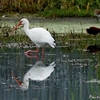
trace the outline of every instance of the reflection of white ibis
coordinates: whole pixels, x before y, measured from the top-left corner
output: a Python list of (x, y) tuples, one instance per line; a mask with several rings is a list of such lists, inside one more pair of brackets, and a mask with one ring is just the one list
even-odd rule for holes
[(34, 66), (30, 68), (24, 76), (23, 81), (24, 82), (19, 81), (16, 77), (14, 77), (13, 73), (12, 75), (14, 79), (18, 84), (22, 90), (27, 90), (29, 85), (29, 79), (38, 81), (42, 81), (46, 79), (46, 78), (50, 76), (50, 75), (54, 70), (55, 64), (53, 61), (49, 66), (45, 66), (43, 62), (42, 61), (38, 61), (34, 64), (36, 65), (32, 65)]
[(25, 52), (25, 55), (30, 58), (36, 57), (37, 59), (37, 56), (31, 56), (31, 53), (35, 53), (33, 52), (37, 53), (39, 51), (39, 47), (42, 47), (42, 57), (44, 57), (44, 50), (43, 46), (46, 44), (48, 44), (53, 48), (54, 48), (56, 44), (53, 42), (55, 41), (51, 35), (46, 29), (42, 28), (35, 28), (29, 29), (29, 22), (26, 18), (22, 18), (24, 19), (21, 19), (17, 26), (13, 29), (14, 32), (15, 28), (16, 30), (18, 26), (23, 25), (24, 25), (24, 30), (25, 32), (31, 40), (35, 43), (36, 47), (36, 50), (32, 51), (34, 50), (29, 50)]

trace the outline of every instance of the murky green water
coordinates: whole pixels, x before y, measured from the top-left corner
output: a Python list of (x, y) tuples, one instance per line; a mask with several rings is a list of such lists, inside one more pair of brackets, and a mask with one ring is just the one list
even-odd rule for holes
[[(56, 49), (46, 48), (45, 49), (45, 57), (44, 61), (41, 61), (41, 54), (41, 50), (39, 53), (40, 58), (37, 62), (35, 58), (32, 59), (28, 58), (24, 55), (24, 51), (28, 50), (26, 49), (21, 49), (13, 48), (11, 49), (3, 48), (1, 52), (0, 53), (0, 98), (2, 98), (2, 100), (91, 100), (94, 98), (97, 100), (98, 97), (99, 99), (100, 93), (100, 87), (98, 79), (97, 70), (96, 65), (99, 64), (99, 58), (100, 54), (99, 52), (95, 53), (86, 52), (81, 49), (76, 48), (76, 49), (71, 51), (67, 51), (68, 47), (59, 47), (59, 45)], [(17, 77), (21, 82), (25, 76), (24, 76), (32, 67), (35, 68), (33, 71), (35, 74), (34, 70), (36, 70), (35, 66), (36, 67), (39, 68), (39, 66), (42, 68), (44, 66), (48, 67), (52, 62), (55, 62), (55, 66), (54, 70), (52, 70), (50, 75), (45, 79), (41, 81), (37, 80), (29, 80), (29, 85), (27, 89), (26, 90), (22, 90), (12, 76), (11, 72), (12, 73), (13, 71), (13, 75)], [(45, 78), (48, 72), (49, 74), (48, 70), (44, 70), (44, 74)], [(36, 63), (40, 61), (42, 62), (37, 67)], [(38, 78), (40, 76), (41, 72), (39, 73), (35, 76)]]

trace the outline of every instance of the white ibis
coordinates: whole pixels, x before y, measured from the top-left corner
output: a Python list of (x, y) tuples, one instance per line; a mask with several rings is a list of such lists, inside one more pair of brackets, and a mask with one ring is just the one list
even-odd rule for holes
[(42, 47), (42, 58), (44, 58), (44, 46), (45, 44), (49, 44), (52, 48), (55, 48), (56, 44), (54, 42), (56, 41), (54, 39), (49, 32), (49, 31), (46, 30), (46, 29), (39, 27), (40, 28), (35, 28), (29, 29), (29, 22), (26, 18), (22, 18), (24, 19), (21, 19), (17, 26), (14, 28), (12, 32), (17, 29), (18, 26), (23, 25), (24, 25), (24, 30), (28, 37), (33, 41), (36, 46), (36, 50), (29, 50), (25, 52), (25, 55), (30, 58), (36, 57), (37, 58), (39, 57), (37, 55), (33, 56), (32, 57), (31, 53), (38, 53), (39, 51), (39, 47)]
[(27, 90), (29, 86), (29, 79), (37, 81), (42, 81), (49, 77), (54, 70), (55, 64), (53, 61), (50, 65), (49, 63), (49, 66), (45, 66), (43, 62), (42, 61), (38, 61), (34, 64), (36, 65), (32, 65), (34, 66), (30, 68), (24, 76), (23, 81), (24, 82), (22, 82), (15, 77), (14, 77), (13, 73), (12, 76), (14, 79), (18, 84), (22, 90)]

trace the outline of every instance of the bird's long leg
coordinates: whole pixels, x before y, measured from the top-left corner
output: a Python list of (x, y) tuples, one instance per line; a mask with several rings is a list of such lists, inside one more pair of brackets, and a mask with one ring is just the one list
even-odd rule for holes
[[(29, 50), (23, 53), (29, 58), (36, 58), (38, 61), (38, 54), (37, 54), (39, 51), (39, 47), (38, 49), (37, 46), (35, 50)], [(36, 53), (36, 54), (32, 55), (34, 54), (32, 53)]]
[(37, 46), (35, 50), (29, 50), (24, 53), (38, 53), (39, 52), (39, 48)]
[(36, 55), (24, 54), (29, 58), (36, 58), (37, 62), (38, 60), (38, 55)]
[(42, 47), (42, 60), (44, 60), (44, 47)]

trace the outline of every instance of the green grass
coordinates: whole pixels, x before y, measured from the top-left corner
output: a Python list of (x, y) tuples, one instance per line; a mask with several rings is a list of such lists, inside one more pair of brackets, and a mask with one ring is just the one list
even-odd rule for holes
[[(100, 35), (98, 35), (96, 39), (94, 36), (85, 34), (81, 34), (77, 33), (79, 34), (74, 33), (76, 34), (72, 33), (74, 34), (68, 33), (70, 34), (66, 33), (68, 34), (61, 34), (51, 33), (54, 38), (55, 38), (56, 42), (56, 43), (59, 47), (60, 45), (63, 46), (71, 46), (75, 45), (73, 46), (78, 45), (82, 45), (86, 46), (84, 45), (94, 44), (94, 46), (96, 42), (97, 45), (100, 45)], [(10, 36), (8, 32), (8, 35), (4, 35), (6, 34), (0, 36), (0, 42), (1, 44), (14, 43), (20, 43), (27, 44), (25, 43), (30, 44), (32, 44), (32, 41), (26, 36), (28, 35), (22, 34), (17, 34), (17, 31), (16, 34), (10, 34)]]
[(10, 3), (9, 0), (2, 0), (1, 2), (2, 6), (0, 7), (0, 11), (1, 13), (5, 13), (7, 12), (11, 14), (18, 13), (20, 14), (27, 13), (33, 14), (35, 17), (35, 15), (40, 17), (42, 16), (43, 17), (53, 17), (51, 18), (60, 17), (73, 17), (71, 16), (77, 17), (81, 17), (94, 16), (94, 13), (93, 12), (95, 8), (100, 8), (100, 4), (99, 0), (95, 0), (95, 2), (90, 0), (86, 1), (88, 0), (56, 0), (58, 1), (54, 0), (40, 0), (36, 1), (30, 0), (23, 0), (25, 1), (20, 0), (16, 0), (12, 1), (10, 0)]
[(46, 18), (51, 17), (52, 18), (61, 17), (59, 18), (68, 17), (89, 17), (94, 16), (92, 11), (87, 11), (83, 9), (79, 12), (77, 9), (78, 8), (69, 10), (63, 9), (59, 9), (61, 10), (57, 9), (51, 9), (53, 10), (49, 9), (51, 10), (46, 10), (38, 14), (43, 17), (48, 17)]

